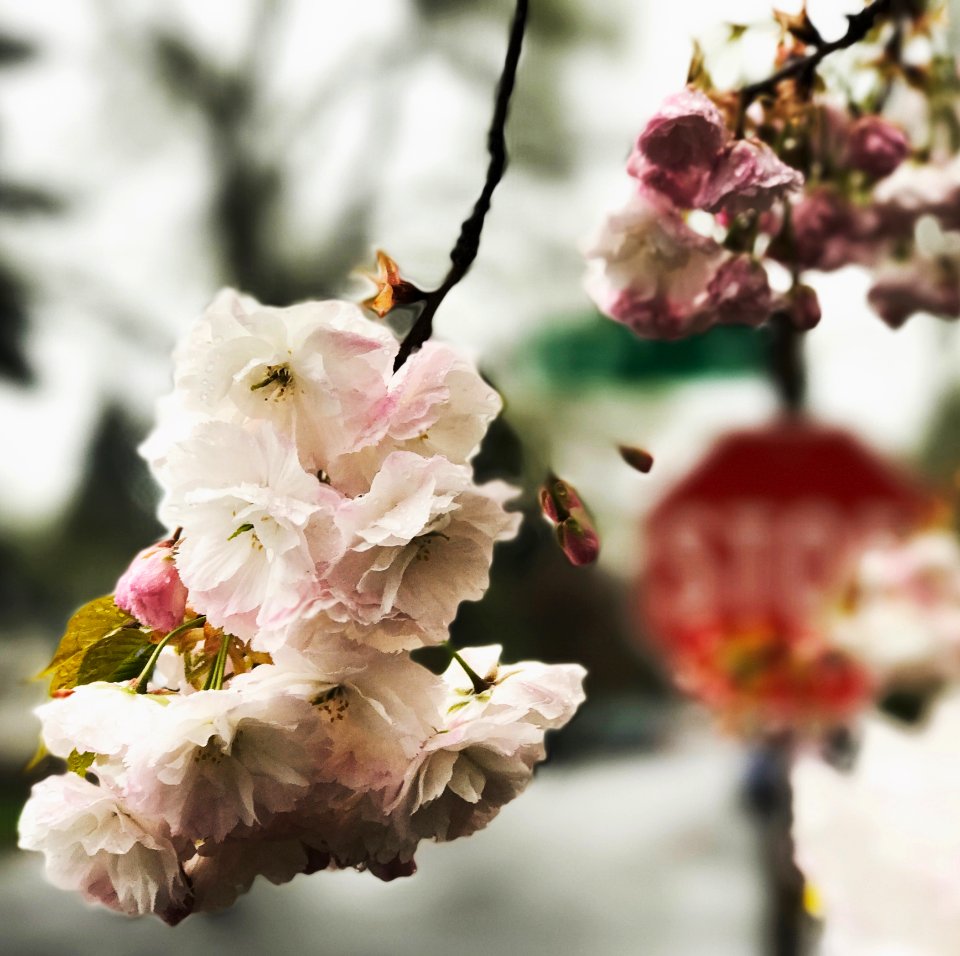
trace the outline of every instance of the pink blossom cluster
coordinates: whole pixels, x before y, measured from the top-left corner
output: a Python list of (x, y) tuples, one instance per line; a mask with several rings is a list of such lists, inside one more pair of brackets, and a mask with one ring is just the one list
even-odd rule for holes
[(784, 220), (765, 224), (772, 236), (768, 255), (798, 273), (809, 270), (832, 271), (852, 265), (868, 269), (872, 280), (867, 300), (875, 314), (896, 329), (915, 313), (926, 313), (944, 319), (960, 317), (960, 166), (950, 150), (916, 149), (899, 123), (880, 115), (853, 116), (831, 104), (816, 104), (810, 118), (816, 133), (812, 138), (811, 158), (819, 174), (808, 181), (808, 188), (791, 205)]
[[(450, 667), (439, 677), (409, 656), (413, 649), (444, 643), (460, 601), (478, 599), (487, 587), (494, 543), (515, 535), (520, 517), (504, 507), (516, 490), (500, 482), (476, 484), (470, 461), (501, 402), (470, 362), (446, 345), (429, 342), (394, 372), (398, 344), (390, 331), (347, 301), (310, 302), (280, 310), (227, 290), (217, 298), (177, 350), (174, 391), (162, 401), (158, 424), (142, 449), (163, 489), (160, 517), (176, 534), (137, 556), (117, 585), (114, 601), (157, 636), (186, 629), (159, 652), (149, 683), (100, 680), (75, 686), (38, 709), (47, 750), (82, 767), (37, 784), (20, 820), (20, 846), (44, 853), (50, 881), (128, 915), (154, 913), (172, 924), (191, 913), (229, 906), (260, 875), (277, 884), (325, 868), (358, 867), (385, 879), (411, 874), (419, 840), (453, 840), (483, 827), (529, 783), (547, 732), (566, 723), (582, 700), (583, 669), (576, 665), (502, 664), (498, 645), (452, 652)], [(195, 673), (215, 655), (223, 671), (199, 686)]]
[[(636, 185), (624, 209), (611, 214), (586, 251), (588, 261), (587, 290), (601, 311), (645, 337), (675, 340), (720, 324), (762, 325), (780, 305), (761, 260), (751, 251), (733, 251), (723, 241), (740, 215), (766, 213), (802, 188), (803, 176), (778, 158), (771, 148), (756, 138), (735, 138), (718, 106), (703, 92), (689, 88), (669, 97), (641, 132), (626, 166)], [(820, 318), (817, 308), (789, 309), (799, 325), (810, 326)], [(694, 229), (690, 211), (705, 214), (710, 228)]]
[[(781, 91), (779, 98), (746, 106), (739, 95), (689, 87), (667, 98), (639, 134), (626, 166), (635, 184), (624, 207), (611, 214), (587, 248), (586, 289), (601, 311), (647, 338), (676, 339), (732, 322), (756, 327), (777, 313), (803, 331), (817, 324), (821, 310), (806, 273), (858, 266), (871, 271), (870, 307), (893, 328), (920, 311), (942, 318), (960, 318), (960, 163), (955, 157), (960, 115), (954, 86), (935, 87), (936, 72), (931, 64), (928, 95), (906, 106), (894, 95), (887, 115), (866, 111), (863, 105)], [(791, 283), (777, 292), (770, 286), (778, 271)], [(897, 93), (904, 83), (885, 80)]]

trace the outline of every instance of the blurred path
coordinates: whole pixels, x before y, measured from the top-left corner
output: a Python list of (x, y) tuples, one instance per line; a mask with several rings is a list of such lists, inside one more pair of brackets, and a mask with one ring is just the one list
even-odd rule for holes
[(173, 946), (180, 956), (229, 951), (233, 956), (329, 953), (338, 956), (399, 956), (528, 954), (538, 956), (740, 956), (757, 953), (761, 890), (753, 834), (736, 805), (744, 761), (740, 751), (699, 731), (675, 741), (669, 752), (544, 768), (526, 794), (504, 810), (487, 831), (448, 846), (424, 845), (418, 856), (420, 872), (411, 879), (384, 885), (364, 873), (321, 873), (280, 888), (261, 884), (233, 910), (215, 917), (193, 917), (173, 931), (153, 921), (132, 921), (88, 908), (74, 897), (45, 885), (35, 855), (15, 854), (0, 859), (0, 922), (5, 952), (19, 956), (71, 956), (75, 954), (168, 956)]

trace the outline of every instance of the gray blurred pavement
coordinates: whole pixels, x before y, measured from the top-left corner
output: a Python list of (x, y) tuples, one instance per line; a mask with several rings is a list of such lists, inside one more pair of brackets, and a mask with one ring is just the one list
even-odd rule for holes
[(11, 956), (76, 956), (81, 954), (159, 956), (230, 952), (232, 956), (330, 953), (339, 956), (401, 956), (526, 954), (548, 956), (737, 956), (758, 952), (761, 891), (754, 836), (736, 803), (744, 762), (743, 753), (699, 728), (676, 735), (666, 752), (544, 767), (526, 794), (505, 809), (486, 831), (448, 846), (424, 845), (418, 855), (419, 872), (412, 878), (384, 885), (365, 873), (320, 873), (278, 888), (258, 881), (252, 893), (226, 914), (192, 917), (172, 931), (155, 920), (135, 921), (97, 910), (43, 883), (39, 856), (19, 853), (0, 858), (0, 951)]

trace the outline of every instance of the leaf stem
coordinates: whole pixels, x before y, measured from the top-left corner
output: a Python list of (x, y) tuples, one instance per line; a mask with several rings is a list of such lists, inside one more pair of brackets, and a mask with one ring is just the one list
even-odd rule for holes
[(133, 684), (138, 694), (146, 694), (147, 686), (160, 654), (169, 641), (186, 631), (202, 625), (206, 622), (206, 616), (202, 615), (183, 623), (171, 631), (156, 645), (139, 676), (135, 680)]
[(231, 639), (230, 635), (224, 634), (213, 665), (204, 685), (203, 690), (218, 690), (222, 689), (229, 649), (229, 644)]
[(489, 161), (484, 185), (470, 215), (462, 224), (460, 234), (450, 255), (451, 267), (439, 288), (426, 294), (421, 312), (400, 345), (394, 364), (394, 371), (398, 370), (414, 352), (431, 337), (434, 317), (445, 296), (467, 275), (478, 253), (481, 235), (494, 191), (501, 180), (507, 164), (505, 129), (511, 96), (515, 85), (517, 68), (521, 52), (528, 12), (528, 0), (517, 0), (511, 27), (504, 65), (497, 88), (493, 115), (487, 138)]

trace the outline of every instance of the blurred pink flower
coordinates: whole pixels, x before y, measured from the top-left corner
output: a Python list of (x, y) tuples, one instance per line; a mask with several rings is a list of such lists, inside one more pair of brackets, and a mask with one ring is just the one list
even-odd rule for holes
[(707, 286), (726, 255), (718, 243), (693, 231), (668, 202), (655, 196), (639, 194), (631, 198), (625, 208), (611, 215), (588, 250), (587, 291), (602, 312), (631, 328), (640, 336), (670, 340), (681, 338), (705, 328), (698, 310), (705, 299)]
[(895, 171), (910, 153), (910, 145), (906, 135), (901, 128), (880, 116), (869, 115), (858, 118), (851, 126), (845, 154), (846, 163), (856, 169), (860, 170), (877, 179), (888, 176)]
[(928, 313), (941, 318), (960, 318), (960, 276), (955, 264), (936, 259), (928, 259), (917, 256), (905, 263), (890, 263), (878, 272), (876, 281), (868, 294), (869, 304), (885, 323), (897, 329), (915, 313)]
[(807, 192), (791, 206), (789, 233), (785, 236), (778, 236), (771, 247), (772, 257), (800, 268), (833, 271), (851, 264), (871, 265), (875, 262), (884, 245), (876, 233), (877, 220), (873, 210), (856, 206), (844, 195), (830, 186), (821, 186)]
[(765, 211), (777, 199), (802, 186), (803, 178), (800, 173), (783, 163), (767, 145), (755, 140), (734, 140), (719, 109), (706, 95), (698, 91), (686, 89), (667, 99), (642, 131), (628, 160), (627, 171), (641, 182), (641, 191), (655, 191), (682, 209), (697, 208), (734, 215), (749, 210)]
[(762, 212), (768, 210), (774, 202), (802, 188), (805, 179), (799, 172), (781, 161), (769, 146), (759, 141), (743, 139), (732, 144), (719, 159), (697, 198), (695, 205), (711, 212), (723, 211), (733, 216), (750, 211)]
[(645, 185), (661, 193), (681, 207), (688, 208), (693, 206), (705, 180), (709, 175), (729, 135), (720, 111), (706, 95), (696, 90), (685, 89), (665, 99), (660, 109), (648, 122), (639, 137), (627, 165), (628, 172)]
[(727, 260), (716, 271), (708, 284), (707, 290), (708, 300), (705, 310), (711, 314), (710, 324), (743, 324), (753, 326), (762, 325), (769, 317), (772, 310), (772, 295), (766, 271), (759, 261), (748, 255), (738, 255)]
[(960, 229), (960, 159), (954, 159), (948, 163), (904, 163), (890, 176), (878, 184), (874, 192), (874, 201), (886, 233), (894, 237), (911, 237), (918, 218), (927, 215), (935, 217), (943, 229), (952, 230)]

